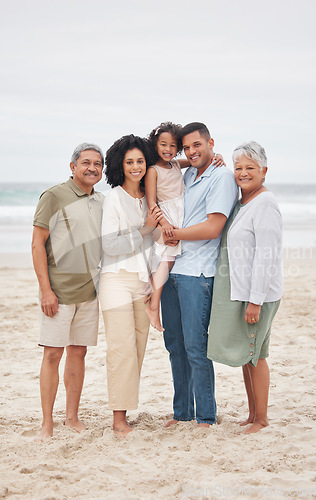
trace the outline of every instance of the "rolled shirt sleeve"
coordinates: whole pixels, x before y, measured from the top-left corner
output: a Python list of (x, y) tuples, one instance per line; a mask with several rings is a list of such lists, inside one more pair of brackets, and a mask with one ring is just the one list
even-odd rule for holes
[(268, 291), (273, 285), (273, 279), (279, 271), (277, 262), (278, 258), (278, 251), (281, 247), (282, 227), (282, 222), (280, 213), (275, 205), (259, 206), (254, 215), (253, 222), (253, 227), (255, 238), (255, 249), (252, 268), (251, 279), (251, 285), (249, 298), (249, 302), (260, 305), (264, 304)]

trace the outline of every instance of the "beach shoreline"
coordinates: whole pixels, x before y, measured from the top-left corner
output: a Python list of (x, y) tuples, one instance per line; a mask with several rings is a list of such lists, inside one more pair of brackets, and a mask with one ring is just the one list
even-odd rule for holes
[(141, 379), (139, 409), (128, 414), (134, 431), (123, 440), (114, 436), (111, 429), (111, 413), (107, 408), (106, 369), (106, 344), (103, 324), (101, 318), (98, 346), (87, 349), (86, 374), (79, 415), (89, 429), (80, 435), (63, 426), (65, 399), (62, 377), (64, 357), (60, 371), (60, 383), (54, 411), (55, 423), (54, 436), (43, 444), (32, 441), (41, 425), (41, 412), (39, 390), (39, 374), (42, 350), (38, 345), (38, 284), (29, 258), (0, 255), (0, 275), (2, 344), (0, 422), (2, 450), (0, 457), (2, 474), (0, 480), (0, 498), (100, 499), (233, 498), (295, 497), (300, 498), (316, 498), (316, 487), (314, 442), (316, 436), (314, 400), (314, 390), (316, 381), (314, 336), (316, 325), (315, 301), (316, 289), (316, 248), (293, 248), (284, 252), (284, 294), (279, 311), (274, 321), (268, 361), (271, 373), (269, 412), (270, 426), (255, 435), (243, 436), (238, 424), (247, 414), (247, 405), (240, 368), (233, 368), (215, 363), (218, 424), (208, 429), (197, 429), (195, 422), (180, 423), (167, 430), (162, 425), (171, 416), (173, 390), (169, 360), (160, 334), (151, 329)]

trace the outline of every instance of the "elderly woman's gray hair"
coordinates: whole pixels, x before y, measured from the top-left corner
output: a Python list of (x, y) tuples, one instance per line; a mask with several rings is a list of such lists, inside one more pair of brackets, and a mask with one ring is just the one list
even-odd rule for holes
[(76, 165), (77, 160), (79, 157), (82, 151), (93, 150), (97, 152), (101, 155), (102, 165), (103, 168), (104, 164), (104, 156), (102, 151), (100, 147), (92, 143), (82, 143), (76, 147), (73, 153), (70, 161)]
[(264, 148), (254, 141), (250, 141), (250, 142), (242, 144), (235, 149), (232, 156), (234, 165), (240, 156), (244, 155), (250, 159), (254, 161), (260, 166), (261, 170), (267, 166), (267, 157)]

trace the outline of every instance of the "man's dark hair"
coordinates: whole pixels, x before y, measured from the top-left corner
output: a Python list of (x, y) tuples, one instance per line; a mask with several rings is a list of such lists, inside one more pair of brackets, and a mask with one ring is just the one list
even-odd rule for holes
[(193, 122), (188, 124), (183, 127), (180, 133), (181, 141), (183, 137), (187, 135), (196, 131), (198, 131), (202, 137), (203, 137), (207, 140), (211, 138), (210, 133), (206, 125), (200, 122)]
[[(104, 172), (108, 183), (111, 187), (122, 186), (124, 182), (124, 178), (123, 161), (127, 151), (137, 148), (143, 153), (146, 163), (146, 168), (154, 164), (155, 164), (155, 152), (150, 142), (146, 139), (130, 134), (123, 137), (114, 142), (114, 144), (107, 150), (105, 158), (105, 167)], [(141, 181), (142, 187), (144, 184), (144, 176)]]

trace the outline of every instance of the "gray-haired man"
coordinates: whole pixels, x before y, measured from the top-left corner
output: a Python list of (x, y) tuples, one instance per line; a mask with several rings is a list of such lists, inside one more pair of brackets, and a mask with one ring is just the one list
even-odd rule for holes
[(34, 216), (32, 250), (34, 268), (39, 282), (41, 311), (39, 345), (44, 347), (40, 378), (41, 401), (43, 414), (43, 422), (37, 440), (43, 440), (53, 435), (53, 409), (59, 381), (59, 365), (65, 346), (67, 354), (65, 363), (64, 380), (66, 391), (66, 415), (65, 424), (80, 433), (85, 428), (78, 418), (78, 410), (84, 377), (87, 346), (97, 344), (99, 310), (96, 295), (96, 285), (98, 278), (98, 267), (101, 255), (100, 231), (103, 199), (103, 194), (94, 191), (93, 186), (101, 179), (104, 159), (101, 149), (93, 144), (83, 143), (76, 148), (72, 156), (70, 166), (72, 174), (68, 181), (48, 189), (41, 196)]

